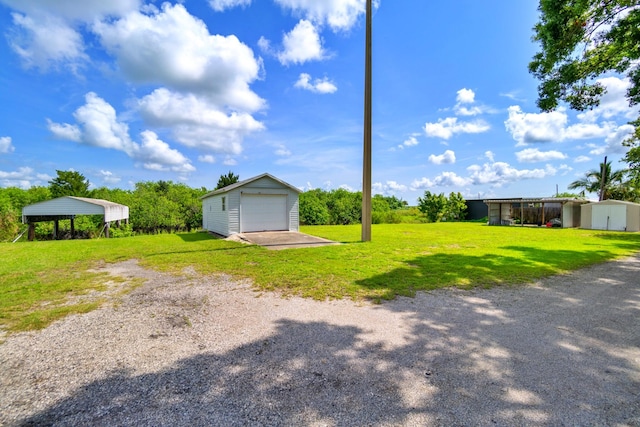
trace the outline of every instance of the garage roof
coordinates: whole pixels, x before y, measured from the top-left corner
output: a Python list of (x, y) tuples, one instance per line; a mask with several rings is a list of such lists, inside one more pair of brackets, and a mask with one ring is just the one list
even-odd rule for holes
[(264, 173), (257, 176), (246, 180), (240, 181), (222, 188), (213, 191), (208, 193), (200, 198), (203, 199), (219, 194), (225, 193), (246, 185), (258, 180), (266, 177), (271, 179), (285, 186), (300, 194), (301, 190), (279, 179), (268, 173)]

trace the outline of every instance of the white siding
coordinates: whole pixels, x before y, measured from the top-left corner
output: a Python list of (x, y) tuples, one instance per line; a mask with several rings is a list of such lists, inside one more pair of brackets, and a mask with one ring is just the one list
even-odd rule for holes
[(604, 204), (606, 205), (594, 205), (592, 209), (592, 229), (601, 230), (624, 231), (626, 230), (626, 205), (619, 206)]
[[(299, 207), (298, 192), (279, 181), (265, 176), (231, 188), (225, 192), (203, 198), (203, 225), (205, 229), (227, 236), (245, 231), (241, 228), (242, 210), (242, 195), (277, 195), (286, 196), (286, 210), (281, 214), (285, 217), (285, 230), (294, 231), (299, 231)], [(219, 199), (223, 196), (226, 197), (226, 213), (224, 217), (224, 222), (213, 218), (214, 213), (219, 212), (220, 206), (211, 200)], [(256, 213), (255, 218), (259, 217), (260, 213)], [(254, 204), (250, 209), (256, 209)], [(271, 227), (265, 224), (266, 229)]]
[(226, 197), (226, 195), (217, 195), (203, 200), (203, 216), (204, 228), (215, 233), (227, 236), (228, 222), (227, 211), (221, 211), (222, 203), (222, 197)]

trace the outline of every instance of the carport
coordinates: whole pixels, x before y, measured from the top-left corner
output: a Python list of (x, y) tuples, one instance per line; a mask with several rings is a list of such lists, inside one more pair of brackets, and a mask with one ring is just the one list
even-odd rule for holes
[(59, 220), (70, 220), (72, 239), (75, 231), (74, 222), (76, 215), (103, 215), (103, 220), (105, 236), (109, 238), (109, 230), (111, 222), (116, 222), (118, 226), (122, 220), (128, 224), (129, 210), (128, 206), (122, 205), (105, 200), (70, 196), (65, 196), (58, 198), (49, 200), (26, 206), (22, 209), (22, 222), (29, 225), (28, 240), (32, 241), (35, 237), (35, 223), (39, 222), (54, 221), (54, 239), (58, 238)]

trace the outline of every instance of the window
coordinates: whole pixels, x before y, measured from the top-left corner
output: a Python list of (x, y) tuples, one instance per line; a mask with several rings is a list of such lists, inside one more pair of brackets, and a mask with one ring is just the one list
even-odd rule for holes
[(225, 211), (226, 209), (226, 197), (223, 197), (221, 198), (222, 202), (222, 211)]

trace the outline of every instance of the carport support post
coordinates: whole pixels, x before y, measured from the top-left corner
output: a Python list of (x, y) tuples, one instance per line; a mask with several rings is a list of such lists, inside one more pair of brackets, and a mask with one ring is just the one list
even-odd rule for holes
[(111, 222), (105, 222), (105, 237), (107, 238), (111, 237), (109, 235), (110, 223)]
[(33, 241), (35, 238), (35, 223), (31, 222), (29, 222), (28, 225), (28, 241)]
[(71, 239), (74, 239), (75, 237), (75, 233), (74, 216), (71, 216), (70, 221), (70, 227), (71, 235)]
[(57, 240), (59, 227), (59, 222), (56, 218), (56, 220), (54, 220), (53, 238), (55, 240)]

